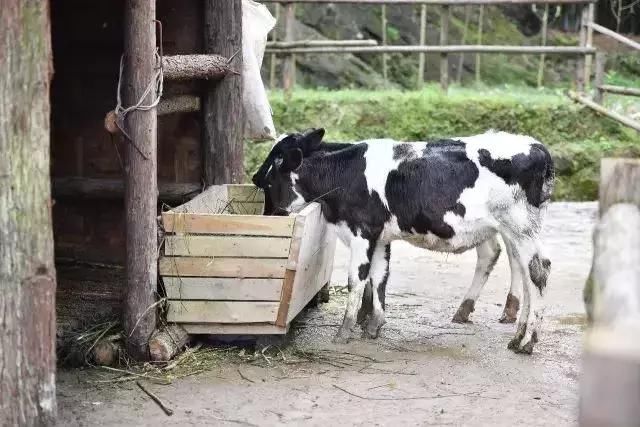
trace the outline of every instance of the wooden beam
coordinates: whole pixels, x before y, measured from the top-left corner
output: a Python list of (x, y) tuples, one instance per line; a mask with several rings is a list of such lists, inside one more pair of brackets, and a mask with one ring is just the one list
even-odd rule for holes
[[(583, 93), (585, 89), (585, 56), (578, 56), (576, 62), (575, 79), (575, 87), (577, 92)], [(581, 14), (579, 30), (579, 47), (585, 48), (587, 44), (587, 29), (588, 13), (586, 7), (582, 6), (582, 10)]]
[[(202, 144), (204, 180), (206, 185), (243, 182), (244, 177), (243, 154), (244, 112), (242, 98), (242, 76), (231, 76), (228, 78), (213, 82), (207, 82), (202, 102), (203, 129)], [(242, 70), (242, 0), (205, 0), (204, 11), (204, 48), (206, 53), (217, 53), (233, 59), (230, 65), (237, 70)]]
[(627, 87), (611, 85), (599, 85), (599, 89), (604, 92), (622, 95), (633, 96), (640, 97), (640, 89), (636, 88)]
[(532, 54), (583, 55), (587, 53), (595, 53), (596, 49), (576, 46), (516, 46), (494, 45), (449, 45), (445, 46), (431, 45), (420, 46), (418, 45), (388, 45), (384, 46), (349, 46), (327, 47), (316, 47), (281, 49), (267, 49), (267, 53), (273, 53), (288, 54), (292, 53), (301, 54), (305, 53), (314, 54), (349, 53), (376, 53), (380, 54), (387, 53), (491, 53), (514, 54)]
[(3, 0), (0, 12), (0, 97), (3, 103), (0, 109), (0, 223), (0, 423), (4, 426), (54, 426), (56, 419), (56, 275), (51, 213), (50, 182), (50, 82), (53, 72), (51, 46), (50, 1)]
[[(544, 10), (542, 21), (541, 40), (541, 45), (545, 46), (547, 42), (548, 22), (549, 9), (549, 5), (546, 3)], [(540, 59), (537, 78), (537, 86), (538, 88), (542, 87), (544, 75), (545, 63), (545, 54), (541, 54)]]
[[(148, 341), (156, 325), (156, 311), (151, 307), (155, 302), (155, 293), (157, 289), (157, 118), (155, 109), (131, 111), (127, 116), (125, 126), (132, 140), (125, 145), (125, 198), (126, 236), (126, 276), (127, 292), (124, 314), (124, 327), (128, 354), (139, 360), (149, 359)], [(155, 20), (156, 16), (155, 0), (127, 0), (125, 4), (124, 39), (125, 58), (124, 76), (124, 106), (137, 104), (147, 88), (155, 80), (156, 52)], [(151, 104), (156, 96), (155, 90), (151, 90), (143, 100), (143, 104)]]
[[(382, 3), (381, 10), (381, 33), (382, 45), (385, 46), (387, 45), (387, 5)], [(383, 75), (384, 83), (388, 85), (388, 56), (383, 52), (382, 61), (383, 71)]]
[(640, 122), (638, 122), (613, 111), (608, 110), (600, 105), (574, 92), (568, 91), (568, 96), (575, 101), (580, 103), (594, 110), (635, 130), (640, 132)]
[(377, 46), (378, 42), (373, 39), (365, 39), (361, 40), (303, 40), (288, 42), (267, 42), (267, 47), (272, 49), (306, 47), (321, 47), (344, 46)]
[[(122, 200), (124, 196), (124, 188), (125, 184), (123, 180), (117, 179), (88, 178), (82, 177), (54, 177), (52, 180), (52, 190), (54, 198), (83, 198), (97, 200)], [(202, 185), (198, 183), (161, 183), (158, 184), (158, 199), (162, 201), (182, 203), (191, 196), (198, 193), (202, 190)]]
[(234, 70), (230, 67), (228, 59), (219, 55), (208, 54), (210, 55), (176, 55), (163, 57), (163, 75), (166, 80), (190, 80), (197, 79), (214, 80), (221, 79), (230, 74), (236, 73), (240, 70)]
[[(425, 45), (426, 41), (426, 35), (427, 13), (427, 5), (421, 5), (420, 18), (420, 24), (419, 45)], [(416, 86), (419, 90), (423, 88), (424, 84), (425, 60), (425, 54), (421, 53), (419, 56), (419, 60)]]
[[(283, 89), (285, 93), (290, 94), (290, 92), (295, 85), (296, 72), (295, 61), (295, 55), (292, 52), (285, 57), (283, 64)], [(285, 22), (284, 20), (285, 32), (284, 41), (287, 43), (291, 43), (294, 41), (293, 28), (295, 20), (295, 6), (292, 2), (285, 5)]]
[(282, 3), (315, 4), (333, 3), (342, 4), (370, 4), (381, 5), (385, 4), (408, 5), (428, 4), (429, 5), (448, 5), (452, 6), (471, 5), (488, 5), (511, 4), (523, 5), (536, 4), (579, 4), (594, 3), (598, 0), (259, 0), (263, 3)]
[(598, 24), (592, 22), (587, 24), (591, 28), (596, 31), (608, 36), (636, 50), (640, 50), (640, 43), (636, 42), (609, 29)]
[(605, 71), (606, 59), (607, 57), (605, 52), (597, 52), (595, 56), (595, 67), (594, 86), (594, 90), (593, 99), (595, 103), (602, 104), (604, 97), (604, 91), (601, 90), (601, 86), (603, 85), (605, 77)]
[[(584, 60), (585, 61), (584, 76), (585, 87), (589, 88), (590, 82), (593, 59), (592, 55), (586, 54)], [(586, 23), (592, 23), (595, 18), (595, 3), (591, 3), (586, 6)], [(586, 47), (593, 47), (593, 30), (591, 26), (587, 26), (586, 37)]]
[[(450, 9), (448, 5), (443, 5), (441, 11), (440, 45), (445, 47), (448, 43), (448, 37), (450, 17)], [(440, 81), (441, 89), (446, 93), (448, 90), (448, 79), (449, 81), (448, 70), (449, 65), (448, 62), (448, 54), (445, 52), (441, 52), (440, 61)]]
[(640, 206), (640, 159), (603, 159), (601, 163), (600, 194), (600, 217), (594, 232), (594, 251), (592, 267), (592, 280), (588, 283), (591, 297), (587, 304), (587, 310), (590, 315), (590, 326), (585, 335), (585, 341), (580, 395), (579, 420), (581, 426), (620, 426), (635, 425), (640, 417), (640, 344), (635, 338), (640, 335)]

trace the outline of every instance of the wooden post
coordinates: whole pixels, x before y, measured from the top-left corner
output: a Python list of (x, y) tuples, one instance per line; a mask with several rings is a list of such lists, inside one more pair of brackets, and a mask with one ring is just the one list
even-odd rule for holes
[(56, 273), (54, 268), (50, 184), (50, 109), (49, 92), (52, 73), (51, 32), (48, 1), (6, 0), (0, 9), (0, 96), (4, 103), (0, 111), (0, 222), (0, 424), (10, 426), (50, 426), (55, 424), (56, 410), (55, 365), (56, 322), (55, 311)]
[[(202, 101), (203, 133), (202, 141), (203, 147), (203, 161), (204, 181), (206, 186), (217, 184), (242, 182), (244, 178), (243, 152), (244, 112), (242, 101), (242, 76), (234, 75), (219, 81), (206, 83), (206, 88)], [(204, 43), (206, 53), (216, 53), (233, 59), (231, 63), (234, 69), (242, 71), (242, 0), (205, 0), (204, 11)]]
[[(296, 65), (295, 63), (296, 59), (295, 54), (290, 54), (285, 57), (283, 65), (283, 88), (287, 96), (290, 96), (291, 91), (295, 85), (296, 73)], [(292, 42), (294, 39), (295, 3), (287, 3), (285, 6), (285, 33), (284, 42)]]
[[(274, 90), (276, 86), (276, 75), (277, 57), (275, 53), (272, 53), (270, 57), (270, 66), (269, 89)], [(275, 3), (275, 19), (278, 23), (280, 16), (280, 10), (281, 8), (280, 3)], [(272, 29), (272, 36), (271, 40), (275, 42), (277, 41), (277, 28)]]
[(640, 415), (640, 344), (637, 339), (640, 334), (640, 231), (640, 161), (636, 159), (603, 159), (601, 163), (600, 198), (600, 217), (594, 233), (594, 252), (592, 268), (592, 279), (587, 285), (591, 287), (591, 305), (586, 307), (591, 315), (591, 323), (586, 335), (580, 395), (580, 411), (579, 422), (581, 426), (623, 426), (636, 425)]
[[(480, 5), (479, 16), (478, 21), (478, 29), (477, 44), (480, 45), (482, 44), (483, 32), (483, 25), (484, 5)], [(477, 53), (476, 56), (475, 66), (475, 70), (476, 84), (480, 84), (481, 80), (481, 60), (480, 53)]]
[[(545, 4), (543, 16), (541, 40), (541, 45), (546, 47), (547, 37), (548, 17), (549, 9), (549, 5)], [(537, 86), (538, 88), (542, 87), (543, 77), (544, 77), (545, 57), (544, 53), (540, 55), (540, 60), (537, 79)]]
[[(441, 21), (440, 44), (442, 46), (448, 45), (448, 33), (450, 17), (450, 7), (447, 5), (443, 5), (441, 11)], [(448, 53), (441, 53), (440, 66), (440, 83), (442, 90), (446, 93), (448, 89)]]
[[(382, 45), (385, 46), (387, 45), (387, 23), (386, 4), (381, 5), (381, 25)], [(383, 64), (383, 77), (385, 84), (388, 84), (388, 55), (384, 52), (382, 56)]]
[[(586, 16), (585, 18), (587, 23), (586, 34), (586, 47), (593, 47), (593, 28), (589, 24), (593, 22), (595, 18), (595, 3), (588, 3), (586, 10)], [(592, 65), (592, 54), (586, 54), (584, 60), (585, 61), (584, 76), (585, 88), (589, 87)]]
[[(156, 311), (151, 307), (154, 303), (157, 286), (157, 119), (155, 108), (147, 111), (133, 110), (126, 116), (125, 127), (131, 138), (125, 149), (125, 190), (126, 232), (126, 272), (127, 294), (124, 313), (124, 328), (127, 340), (127, 350), (132, 357), (141, 360), (148, 359), (148, 340), (156, 325)], [(137, 104), (149, 85), (154, 84), (156, 62), (155, 51), (156, 47), (155, 20), (156, 15), (155, 0), (127, 0), (125, 4), (125, 29), (124, 106)], [(155, 86), (143, 101), (145, 105), (151, 104), (156, 97)]]
[[(461, 42), (460, 44), (463, 45), (466, 43), (467, 35), (471, 12), (471, 5), (465, 5), (465, 14), (463, 30)], [(461, 84), (463, 68), (464, 66), (464, 53), (460, 53), (459, 57), (459, 61), (457, 69), (457, 76), (456, 80), (459, 86)]]
[[(422, 4), (420, 12), (420, 26), (419, 43), (421, 46), (426, 44), (426, 33), (427, 11), (427, 4)], [(419, 56), (418, 72), (417, 79), (417, 89), (422, 89), (424, 85), (425, 59), (425, 53), (420, 53)]]
[[(584, 92), (585, 88), (585, 81), (584, 77), (585, 73), (585, 59), (587, 55), (582, 56), (578, 56), (576, 63), (576, 91), (580, 93)], [(582, 11), (580, 20), (579, 35), (579, 47), (586, 47), (587, 41), (587, 28), (586, 24), (588, 20), (588, 11), (586, 7), (582, 6)]]
[(593, 98), (595, 103), (602, 104), (604, 97), (604, 91), (600, 88), (604, 83), (605, 74), (606, 54), (605, 52), (597, 52), (595, 56), (595, 65), (594, 90)]

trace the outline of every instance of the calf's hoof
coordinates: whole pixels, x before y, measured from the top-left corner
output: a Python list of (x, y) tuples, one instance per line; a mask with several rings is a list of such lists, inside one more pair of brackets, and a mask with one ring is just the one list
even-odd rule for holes
[(517, 314), (519, 310), (519, 299), (510, 293), (509, 292), (507, 298), (503, 312), (499, 320), (500, 323), (514, 323), (517, 319)]
[(387, 322), (383, 319), (377, 322), (373, 319), (369, 319), (365, 328), (363, 328), (363, 337), (370, 339), (377, 339), (379, 335), (380, 331), (382, 327)]
[(333, 339), (332, 342), (336, 344), (345, 344), (349, 342), (350, 340), (350, 331), (345, 329), (341, 328)]
[(475, 303), (474, 300), (469, 299), (465, 299), (460, 306), (452, 319), (452, 323), (473, 323), (469, 319), (470, 313), (474, 312), (474, 307)]
[(524, 334), (518, 333), (509, 343), (507, 348), (519, 354), (532, 354), (534, 346), (538, 341), (537, 332), (534, 331), (529, 339), (523, 338), (528, 334)]

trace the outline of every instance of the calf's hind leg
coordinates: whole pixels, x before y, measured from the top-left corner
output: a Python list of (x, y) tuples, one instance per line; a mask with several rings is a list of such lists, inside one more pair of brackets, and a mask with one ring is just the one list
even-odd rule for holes
[(520, 306), (520, 298), (521, 294), (520, 289), (522, 285), (522, 274), (520, 268), (519, 262), (515, 256), (513, 248), (508, 240), (504, 240), (506, 250), (508, 255), (511, 277), (510, 289), (504, 306), (503, 312), (499, 320), (500, 323), (515, 323)]
[(370, 279), (372, 294), (372, 312), (364, 329), (364, 336), (370, 338), (377, 338), (381, 327), (386, 323), (384, 315), (384, 309), (385, 289), (389, 274), (389, 262), (390, 246), (381, 242), (377, 242), (374, 249), (371, 260)]
[(537, 238), (526, 238), (522, 240), (512, 239), (514, 254), (519, 262), (522, 274), (523, 292), (523, 306), (518, 323), (516, 334), (507, 347), (517, 353), (531, 354), (540, 334), (540, 329), (544, 314), (543, 299), (545, 292), (551, 264), (550, 260), (542, 255)]
[(469, 322), (469, 316), (474, 310), (476, 301), (499, 257), (501, 251), (499, 243), (495, 235), (476, 247), (477, 255), (477, 262), (471, 286), (467, 292), (460, 306), (454, 316), (451, 322), (460, 323), (464, 323)]
[[(357, 316), (357, 324), (361, 325), (364, 331), (367, 325), (367, 321), (369, 317), (373, 312), (373, 298), (374, 294), (372, 282), (370, 280), (365, 287), (361, 306)], [(383, 310), (386, 310), (386, 306), (385, 302), (386, 296), (386, 287), (389, 276), (389, 267), (391, 244), (385, 244), (385, 250), (386, 270), (382, 280), (377, 289), (377, 297), (378, 297)]]

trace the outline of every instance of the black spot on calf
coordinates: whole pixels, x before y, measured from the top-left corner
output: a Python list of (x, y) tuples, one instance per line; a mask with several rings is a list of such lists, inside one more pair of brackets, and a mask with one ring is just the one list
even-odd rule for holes
[(530, 261), (528, 266), (531, 279), (534, 284), (538, 289), (541, 295), (542, 295), (547, 283), (548, 276), (550, 272), (550, 268), (551, 262), (549, 259), (545, 258), (540, 259), (539, 255), (535, 254)]
[(359, 267), (359, 278), (362, 282), (363, 281), (369, 276), (370, 268), (370, 264), (368, 261), (367, 263), (361, 264)]

